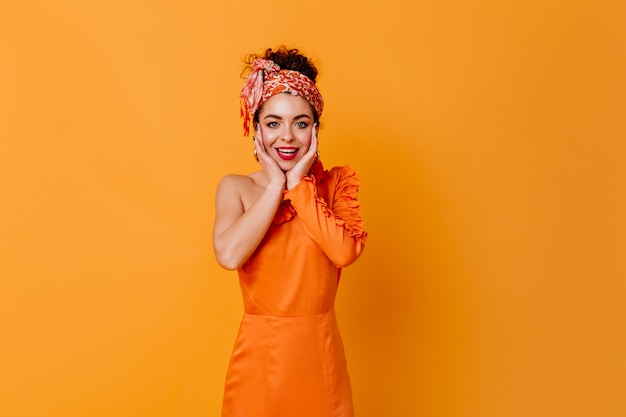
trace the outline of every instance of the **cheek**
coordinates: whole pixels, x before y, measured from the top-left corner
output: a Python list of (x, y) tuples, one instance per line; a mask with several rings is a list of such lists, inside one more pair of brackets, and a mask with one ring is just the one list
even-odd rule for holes
[(271, 138), (269, 138), (264, 136), (263, 139), (263, 144), (266, 150), (269, 150), (274, 142), (276, 142)]
[(275, 142), (277, 138), (275, 132), (269, 129), (264, 129), (261, 127), (262, 138), (263, 144), (266, 148), (268, 148)]
[(311, 143), (312, 139), (312, 135), (309, 129), (305, 130), (307, 131), (304, 131), (298, 135), (298, 138), (299, 142), (303, 144), (303, 146), (309, 147)]

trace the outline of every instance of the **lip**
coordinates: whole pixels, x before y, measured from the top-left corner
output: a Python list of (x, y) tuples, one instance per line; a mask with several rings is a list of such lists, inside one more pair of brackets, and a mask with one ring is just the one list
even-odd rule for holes
[(292, 160), (296, 157), (299, 152), (299, 148), (291, 147), (279, 147), (281, 148), (276, 148), (276, 152), (279, 157), (283, 160)]

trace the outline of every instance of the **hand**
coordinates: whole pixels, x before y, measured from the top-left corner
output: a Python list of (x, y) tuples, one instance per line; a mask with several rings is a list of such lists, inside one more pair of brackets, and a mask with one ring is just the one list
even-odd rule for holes
[(306, 153), (291, 170), (286, 173), (287, 189), (291, 189), (300, 182), (301, 178), (308, 173), (316, 157), (318, 147), (317, 128), (317, 122), (312, 127), (312, 135), (310, 147)]
[(284, 187), (286, 180), (285, 174), (279, 166), (269, 155), (266, 150), (263, 142), (261, 128), (257, 126), (254, 139), (257, 158), (267, 176), (269, 184), (273, 183), (278, 184), (282, 187)]

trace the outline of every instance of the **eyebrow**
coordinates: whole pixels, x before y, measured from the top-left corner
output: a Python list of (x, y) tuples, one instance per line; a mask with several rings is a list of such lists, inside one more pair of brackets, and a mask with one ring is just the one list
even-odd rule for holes
[[(272, 114), (268, 114), (262, 119), (274, 118), (280, 120), (284, 119), (281, 116)], [(305, 114), (301, 114), (294, 117), (294, 120), (300, 120), (298, 119), (306, 118), (311, 119), (311, 117), (309, 115)]]

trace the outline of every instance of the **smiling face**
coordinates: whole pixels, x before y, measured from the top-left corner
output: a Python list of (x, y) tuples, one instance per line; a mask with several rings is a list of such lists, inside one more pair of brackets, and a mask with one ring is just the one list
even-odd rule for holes
[(259, 128), (262, 134), (263, 143), (269, 155), (276, 161), (283, 171), (289, 171), (302, 157), (309, 149), (311, 143), (314, 120), (313, 110), (307, 100), (300, 96), (289, 93), (281, 93), (273, 96), (263, 103), (258, 115)]

